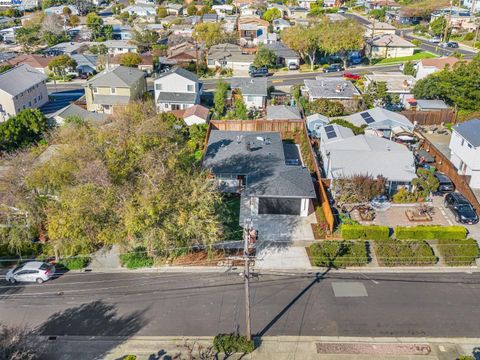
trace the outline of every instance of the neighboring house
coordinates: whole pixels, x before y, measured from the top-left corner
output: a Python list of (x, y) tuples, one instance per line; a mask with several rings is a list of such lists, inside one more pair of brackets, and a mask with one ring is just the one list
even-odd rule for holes
[(279, 214), (283, 215), (308, 216), (312, 208), (312, 200), (316, 197), (312, 179), (308, 170), (302, 163), (300, 152), (297, 145), (282, 141), (280, 132), (252, 132), (211, 130), (203, 162), (204, 169), (211, 172), (220, 191), (231, 193), (240, 193), (247, 212), (246, 216), (269, 215)]
[(181, 4), (173, 3), (166, 3), (161, 5), (164, 7), (165, 7), (166, 10), (168, 15), (178, 16), (182, 14), (183, 7)]
[(222, 19), (226, 17), (227, 15), (232, 13), (234, 9), (233, 5), (223, 4), (221, 5), (214, 5), (213, 4), (212, 9), (218, 16), (218, 17)]
[(202, 21), (205, 23), (215, 23), (219, 20), (219, 16), (215, 13), (216, 14), (211, 14), (207, 13), (202, 16)]
[(377, 22), (365, 24), (366, 30), (365, 36), (369, 38), (387, 34), (388, 35), (395, 35), (397, 28), (392, 25), (388, 23), (380, 22), (375, 21)]
[(12, 59), (10, 59), (7, 63), (13, 67), (23, 64), (26, 64), (35, 69), (45, 74), (49, 72), (48, 65), (52, 58), (53, 57), (46, 57), (45, 55), (35, 54), (21, 54)]
[(416, 80), (422, 79), (429, 75), (444, 69), (448, 66), (451, 70), (455, 64), (461, 60), (453, 57), (444, 57), (442, 58), (423, 59), (418, 62), (416, 69)]
[(159, 34), (160, 35), (162, 34), (165, 28), (162, 24), (147, 24), (144, 26), (144, 30), (148, 30), (153, 31)]
[[(144, 71), (146, 74), (150, 75), (154, 72), (153, 56), (148, 54), (140, 54), (141, 62), (137, 65), (137, 69), (140, 70)], [(120, 55), (109, 57), (109, 66), (120, 66), (122, 61), (122, 58), (123, 54), (120, 54)]]
[(272, 106), (267, 106), (266, 111), (266, 119), (269, 120), (303, 120), (299, 110), (295, 106), (277, 105), (270, 105)]
[(145, 72), (129, 67), (119, 66), (112, 69), (101, 72), (87, 82), (85, 86), (85, 94), (88, 111), (110, 114), (114, 112), (115, 107), (125, 106), (131, 101), (137, 100), (141, 98), (147, 90), (145, 76)]
[(289, 48), (284, 44), (280, 42), (274, 42), (276, 43), (266, 44), (264, 46), (275, 53), (276, 57), (276, 62), (277, 66), (289, 66), (290, 64), (294, 64), (298, 66), (300, 65), (300, 56), (294, 51)]
[(400, 128), (411, 133), (414, 128), (414, 124), (406, 117), (400, 113), (387, 110), (387, 109), (376, 107), (375, 108), (345, 116), (340, 117), (358, 127), (364, 127), (370, 130), (377, 135), (387, 138), (393, 138), (393, 129)]
[(453, 34), (468, 32), (472, 32), (476, 31), (478, 24), (478, 18), (472, 15), (470, 11), (463, 8), (453, 7), (447, 7), (449, 8), (440, 9), (431, 14), (430, 22), (432, 22), (439, 17), (443, 17), (448, 18), (449, 24), (449, 28)]
[(395, 10), (400, 8), (400, 6), (397, 2), (390, 0), (366, 0), (364, 3), (365, 10), (366, 12), (370, 12), (371, 10), (375, 10), (390, 9)]
[(421, 16), (412, 15), (410, 12), (402, 10), (396, 9), (394, 10), (386, 11), (386, 13), (385, 17), (387, 22), (394, 22), (398, 24), (405, 25), (415, 25), (420, 23), (423, 19)]
[(251, 54), (244, 54), (240, 46), (233, 44), (227, 43), (212, 46), (209, 51), (207, 55), (207, 64), (209, 68), (214, 68), (218, 67), (223, 68), (229, 68), (235, 71), (248, 71), (249, 67), (253, 62), (255, 56)]
[(71, 56), (77, 54), (84, 52), (88, 48), (89, 44), (84, 42), (62, 42), (43, 50), (43, 53), (49, 56), (56, 56), (64, 54)]
[(103, 43), (106, 47), (107, 47), (109, 55), (111, 55), (115, 56), (120, 54), (131, 53), (138, 53), (137, 46), (133, 44), (128, 40), (108, 40)]
[(279, 19), (275, 19), (272, 23), (273, 31), (279, 32), (284, 30), (284, 29), (292, 27), (289, 21), (282, 18)]
[(309, 10), (303, 7), (297, 6), (292, 6), (294, 7), (289, 7), (289, 13), (288, 15), (290, 19), (294, 22), (298, 22), (302, 20), (306, 20), (309, 13)]
[(319, 137), (320, 135), (319, 130), (330, 122), (329, 118), (323, 115), (316, 113), (315, 114), (309, 115), (306, 119), (306, 123), (309, 134), (314, 137)]
[(192, 37), (194, 31), (194, 27), (190, 24), (175, 24), (170, 27), (170, 31), (171, 31), (173, 35), (185, 37)]
[(3, 29), (0, 30), (0, 36), (3, 40), (4, 43), (15, 43), (16, 41), (16, 33), (20, 28), (21, 30), (22, 26), (14, 26), (12, 27), (11, 27)]
[(442, 100), (432, 100), (416, 99), (416, 110), (419, 111), (426, 111), (430, 112), (433, 111), (437, 111), (448, 110), (449, 106)]
[(388, 58), (405, 57), (412, 56), (416, 47), (414, 44), (404, 39), (397, 35), (393, 34), (384, 34), (373, 38), (374, 39), (367, 40), (366, 45), (366, 53), (368, 57), (373, 58)]
[(412, 91), (416, 81), (414, 77), (410, 75), (397, 74), (393, 73), (374, 73), (365, 75), (365, 88), (368, 88), (369, 85), (374, 82), (385, 82), (387, 87), (387, 93), (391, 95), (398, 95), (402, 103), (407, 106), (409, 100), (414, 98)]
[(137, 5), (132, 5), (128, 6), (122, 10), (122, 13), (127, 13), (131, 16), (136, 16), (142, 18), (146, 18), (155, 19), (156, 14), (156, 10), (155, 6), (144, 4), (135, 4)]
[(46, 85), (47, 77), (41, 72), (26, 64), (22, 64), (15, 67), (0, 74), (0, 121), (4, 121), (18, 114), (21, 110), (38, 108), (48, 102), (48, 93)]
[(252, 7), (248, 6), (244, 6), (240, 8), (240, 15), (243, 17), (257, 17), (259, 16), (259, 12), (257, 8)]
[[(112, 39), (115, 40), (133, 40), (132, 29), (130, 26), (126, 25), (112, 25)], [(163, 25), (162, 28), (163, 30)]]
[(346, 80), (342, 77), (317, 77), (315, 80), (311, 79), (305, 79), (302, 89), (302, 93), (308, 97), (309, 101), (313, 101), (319, 99), (324, 99), (341, 102), (347, 111), (357, 111), (359, 100), (361, 98), (361, 94), (352, 82)]
[(405, 146), (384, 138), (376, 136), (362, 135), (354, 136), (351, 130), (336, 124), (330, 124), (319, 128), (321, 145), (320, 149), (324, 170), (327, 178), (332, 181), (331, 191), (335, 197), (335, 179), (347, 179), (357, 175), (368, 175), (374, 178), (381, 176), (386, 179), (387, 194), (393, 194), (401, 187), (410, 187), (412, 181), (416, 176), (414, 157), (411, 151)]
[(227, 32), (234, 32), (237, 28), (237, 15), (233, 15), (231, 16), (226, 16), (223, 18), (222, 25), (222, 29)]
[(480, 119), (473, 119), (456, 125), (452, 129), (452, 134), (449, 146), (451, 153), (450, 160), (457, 169), (459, 174), (469, 176), (469, 184), (472, 189), (480, 189)]
[(174, 61), (178, 64), (189, 64), (193, 62), (197, 62), (197, 58), (204, 59), (204, 52), (202, 47), (192, 42), (188, 41), (184, 41), (181, 43), (176, 45), (170, 46), (167, 51), (168, 59)]
[(479, 13), (480, 11), (480, 1), (478, 0), (463, 0), (463, 6), (469, 8), (472, 13)]
[(265, 42), (268, 32), (269, 22), (255, 17), (239, 17), (237, 26), (239, 34), (239, 38), (240, 46), (246, 48), (257, 48), (260, 43)]
[(107, 119), (109, 115), (108, 114), (91, 112), (88, 111), (84, 108), (74, 103), (71, 103), (53, 115), (53, 119), (60, 125), (64, 123), (66, 118), (75, 116), (87, 121), (90, 121), (95, 124), (103, 124)]
[(188, 127), (195, 124), (205, 124), (208, 122), (210, 111), (207, 107), (197, 104), (186, 109), (180, 110), (173, 110), (172, 113), (178, 118), (182, 118)]
[[(311, 5), (316, 3), (318, 1), (314, 0), (300, 0), (299, 2), (298, 0), (298, 5), (303, 8), (305, 8), (309, 10), (311, 9)], [(327, 2), (330, 1), (331, 3), (331, 0), (325, 0), (323, 6), (326, 7), (331, 7), (335, 5), (329, 5), (331, 4)], [(335, 0), (333, 0), (333, 3), (335, 3)]]
[(278, 9), (281, 12), (282, 16), (287, 16), (288, 14), (288, 6), (287, 6), (283, 4), (274, 3), (270, 3), (268, 4), (267, 5), (267, 9), (274, 8)]
[(168, 72), (159, 74), (159, 75), (154, 82), (154, 88), (156, 107), (158, 112), (166, 112), (174, 110), (180, 110), (189, 108), (200, 103), (201, 85), (196, 75), (182, 68), (178, 67)]
[(260, 109), (265, 108), (268, 93), (267, 88), (267, 78), (261, 77), (263, 78), (233, 78), (230, 83), (232, 90), (239, 90), (241, 93), (245, 104), (247, 108), (252, 109)]
[(70, 10), (72, 15), (79, 15), (79, 13), (78, 8), (74, 5), (62, 5), (58, 6), (50, 7), (44, 10), (44, 13), (47, 15), (63, 15), (63, 11), (65, 7), (68, 7)]
[(96, 55), (84, 54), (76, 54), (71, 56), (72, 59), (76, 61), (77, 65), (75, 69), (76, 71), (79, 75), (84, 74), (88, 74), (92, 75), (96, 73), (98, 69), (98, 56)]

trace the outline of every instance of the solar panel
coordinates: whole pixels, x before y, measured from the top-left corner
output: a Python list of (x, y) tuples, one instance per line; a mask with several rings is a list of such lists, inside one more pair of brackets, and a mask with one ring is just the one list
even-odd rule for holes
[(362, 117), (364, 119), (368, 117), (370, 117), (372, 116), (368, 113), (370, 112), (365, 112), (360, 114)]
[(327, 125), (329, 126), (325, 126), (325, 128), (324, 128), (326, 132), (328, 132), (334, 130), (334, 129), (333, 125)]
[(327, 134), (327, 138), (330, 139), (335, 138), (337, 136), (335, 132), (335, 131), (331, 132), (328, 132)]
[(370, 124), (376, 121), (370, 116), (371, 117), (364, 118), (364, 121), (368, 124)]

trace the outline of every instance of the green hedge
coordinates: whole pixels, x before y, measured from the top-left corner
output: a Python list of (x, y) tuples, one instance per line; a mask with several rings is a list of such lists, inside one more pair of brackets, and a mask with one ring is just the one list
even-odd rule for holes
[(465, 227), (461, 226), (440, 226), (434, 225), (430, 226), (414, 226), (410, 227), (398, 226), (395, 229), (395, 237), (400, 240), (430, 240), (455, 239), (453, 240), (461, 239), (465, 239), (467, 235), (467, 231)]
[(342, 239), (347, 240), (381, 240), (388, 239), (390, 234), (390, 229), (385, 226), (379, 226), (373, 225), (369, 226), (355, 225), (350, 225), (344, 224), (341, 228), (341, 233)]
[(466, 266), (470, 265), (475, 262), (475, 259), (480, 256), (480, 252), (476, 240), (472, 239), (458, 240), (449, 240), (443, 239), (438, 241), (438, 249), (445, 262), (446, 265), (453, 266)]
[(59, 260), (57, 264), (64, 267), (69, 270), (79, 270), (84, 268), (90, 263), (91, 259), (90, 257), (80, 256), (77, 257), (61, 259)]
[(377, 260), (380, 266), (422, 266), (435, 264), (437, 260), (432, 248), (424, 241), (411, 241), (388, 239), (389, 240), (375, 241), (374, 246)]
[(238, 334), (231, 333), (233, 334), (220, 334), (216, 336), (213, 341), (213, 345), (214, 349), (218, 352), (227, 354), (240, 353), (250, 353), (255, 350), (255, 346), (253, 341), (248, 341), (245, 336)]
[(135, 269), (140, 268), (149, 267), (153, 266), (154, 262), (153, 258), (147, 256), (144, 248), (136, 248), (131, 252), (122, 254), (119, 256), (120, 260), (122, 266), (131, 269)]
[(365, 241), (335, 241), (324, 241), (315, 243), (310, 246), (309, 249), (310, 260), (313, 266), (340, 268), (348, 266), (359, 266), (366, 265), (368, 261), (367, 249)]

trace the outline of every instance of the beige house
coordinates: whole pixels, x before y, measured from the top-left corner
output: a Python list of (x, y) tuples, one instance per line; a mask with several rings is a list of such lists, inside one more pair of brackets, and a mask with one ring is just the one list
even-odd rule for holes
[(388, 23), (380, 22), (373, 22), (375, 23), (370, 23), (366, 25), (365, 24), (366, 30), (365, 36), (371, 38), (369, 37), (374, 37), (386, 34), (389, 34), (394, 35), (396, 32), (396, 27)]
[(23, 64), (4, 72), (0, 76), (0, 121), (5, 121), (14, 116), (24, 109), (31, 109), (38, 108), (48, 102), (48, 93), (46, 85), (47, 77), (41, 72), (26, 64)]
[(113, 112), (114, 107), (123, 106), (127, 105), (131, 101), (140, 99), (147, 90), (145, 76), (144, 72), (130, 67), (118, 66), (116, 68), (100, 73), (90, 80), (85, 84), (85, 94), (88, 111), (110, 114)]
[(391, 58), (412, 56), (416, 47), (414, 44), (394, 34), (384, 34), (367, 41), (366, 48), (366, 54), (371, 58)]

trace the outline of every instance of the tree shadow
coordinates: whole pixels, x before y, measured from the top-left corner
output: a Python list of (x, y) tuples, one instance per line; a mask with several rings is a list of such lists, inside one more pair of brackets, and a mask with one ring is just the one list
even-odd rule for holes
[(3, 300), (9, 296), (21, 293), (24, 291), (24, 287), (21, 283), (13, 284), (8, 283), (6, 280), (1, 280), (0, 283), (0, 300)]

